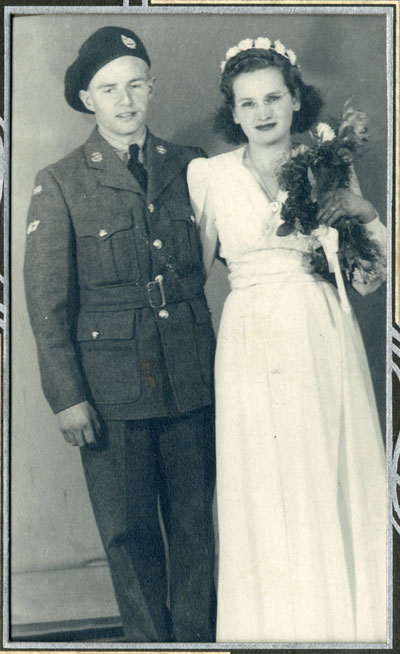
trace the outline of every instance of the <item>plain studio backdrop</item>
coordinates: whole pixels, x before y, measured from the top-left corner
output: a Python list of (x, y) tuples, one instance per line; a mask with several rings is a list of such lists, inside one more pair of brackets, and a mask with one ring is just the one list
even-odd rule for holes
[[(356, 166), (362, 189), (386, 223), (386, 47), (385, 16), (374, 15), (301, 14), (301, 8), (295, 14), (227, 15), (50, 15), (14, 18), (12, 46), (12, 217), (11, 224), (12, 276), (12, 415), (11, 441), (12, 603), (14, 624), (113, 616), (117, 613), (103, 552), (85, 486), (78, 450), (65, 443), (41, 391), (35, 344), (26, 311), (22, 275), (27, 212), (37, 170), (57, 160), (85, 141), (94, 125), (93, 117), (73, 111), (63, 98), (63, 79), (66, 68), (75, 58), (82, 42), (95, 30), (106, 25), (124, 26), (137, 32), (148, 49), (156, 82), (149, 123), (154, 134), (181, 144), (202, 146), (210, 156), (231, 148), (212, 132), (212, 117), (221, 100), (218, 85), (219, 65), (228, 48), (244, 38), (264, 35), (279, 40), (296, 52), (305, 81), (320, 87), (326, 102), (323, 118), (340, 115), (345, 101), (351, 96), (353, 106), (369, 114), (370, 147)], [(384, 288), (365, 298), (350, 294), (360, 322), (372, 372), (382, 423), (385, 415), (385, 292)], [(228, 288), (225, 269), (216, 262), (206, 288), (216, 330)]]

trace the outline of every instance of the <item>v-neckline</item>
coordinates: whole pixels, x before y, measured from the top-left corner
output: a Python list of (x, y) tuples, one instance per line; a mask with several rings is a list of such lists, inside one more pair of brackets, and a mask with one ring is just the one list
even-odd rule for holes
[(256, 178), (248, 167), (244, 164), (244, 159), (246, 148), (244, 145), (239, 151), (239, 156), (238, 160), (241, 166), (241, 167), (245, 169), (246, 173), (256, 187), (263, 195), (271, 206), (278, 204), (282, 206), (283, 202), (280, 196), (285, 192), (279, 186), (275, 199), (271, 199), (269, 195), (264, 188)]

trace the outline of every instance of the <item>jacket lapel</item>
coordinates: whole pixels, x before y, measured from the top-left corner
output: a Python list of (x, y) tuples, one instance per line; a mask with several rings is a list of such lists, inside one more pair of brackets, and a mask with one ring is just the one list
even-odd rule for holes
[(97, 175), (99, 180), (102, 185), (114, 188), (131, 191), (143, 195), (143, 191), (138, 182), (118, 156), (114, 151), (110, 144), (101, 136), (96, 127), (84, 145), (84, 148), (87, 164), (91, 168), (97, 171)]
[(148, 136), (146, 142), (146, 165), (148, 176), (147, 201), (150, 203), (156, 199), (171, 181), (182, 169), (182, 161), (179, 155), (180, 149), (172, 144), (164, 141), (156, 137), (148, 131)]

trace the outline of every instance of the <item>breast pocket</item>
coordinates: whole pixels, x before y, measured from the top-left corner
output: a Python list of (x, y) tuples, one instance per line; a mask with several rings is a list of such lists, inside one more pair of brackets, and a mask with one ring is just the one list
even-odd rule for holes
[(193, 270), (202, 267), (202, 259), (200, 238), (194, 215), (186, 197), (180, 198), (178, 196), (168, 201), (167, 207), (173, 230), (174, 245), (176, 258), (179, 266), (182, 270)]
[(140, 280), (140, 272), (134, 235), (134, 230), (131, 216), (127, 215), (123, 217), (116, 217), (110, 220), (91, 222), (80, 222), (76, 227), (78, 262), (78, 268), (81, 285), (88, 287), (126, 283), (134, 283)]
[(82, 312), (79, 317), (77, 327), (77, 339), (80, 349), (82, 364), (90, 390), (95, 401), (101, 403), (113, 404), (128, 403), (136, 400), (141, 392), (141, 383), (135, 335), (135, 312), (130, 310), (113, 312)]

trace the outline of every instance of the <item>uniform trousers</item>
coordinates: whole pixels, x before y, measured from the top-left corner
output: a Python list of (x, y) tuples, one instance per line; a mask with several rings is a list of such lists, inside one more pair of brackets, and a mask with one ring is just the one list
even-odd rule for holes
[[(80, 448), (88, 488), (97, 524), (109, 563), (112, 579), (124, 629), (125, 640), (132, 642), (213, 642), (215, 638), (214, 536), (212, 510), (215, 476), (214, 412), (212, 407), (206, 407), (178, 417), (123, 421), (105, 421), (102, 436), (97, 447)], [(166, 539), (163, 538), (160, 515), (164, 524)]]

